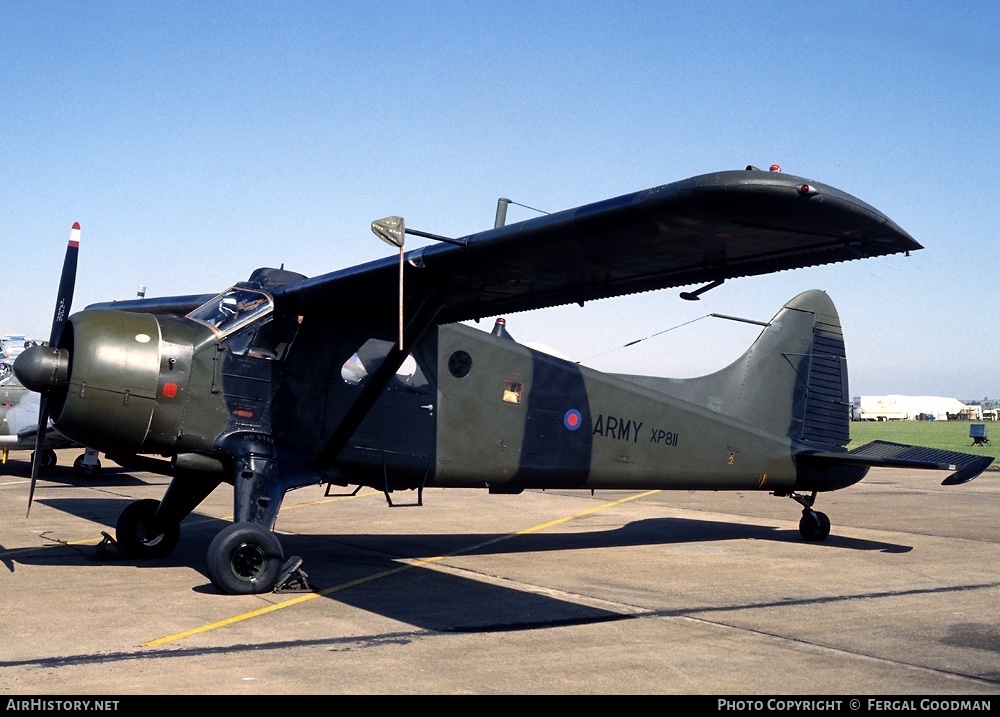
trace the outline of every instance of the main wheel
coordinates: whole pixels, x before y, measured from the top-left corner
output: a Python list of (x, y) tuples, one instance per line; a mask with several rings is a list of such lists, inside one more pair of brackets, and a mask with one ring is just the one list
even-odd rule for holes
[(175, 548), (179, 540), (180, 530), (179, 523), (157, 528), (154, 524), (154, 517), (160, 502), (154, 499), (144, 499), (135, 502), (126, 507), (120, 515), (116, 525), (116, 540), (119, 547), (127, 556), (142, 559), (153, 559), (165, 557)]
[(804, 540), (811, 542), (820, 542), (826, 539), (829, 535), (831, 527), (831, 523), (827, 515), (821, 512), (809, 510), (804, 510), (799, 525), (800, 533)]
[(78, 476), (89, 477), (99, 474), (101, 468), (101, 464), (99, 460), (94, 463), (85, 463), (84, 461), (85, 455), (80, 455), (74, 460), (73, 469)]
[(284, 561), (282, 546), (274, 534), (256, 523), (242, 522), (228, 526), (217, 534), (210, 544), (207, 555), (207, 572), (212, 583), (222, 592), (228, 594), (259, 594), (273, 591)]
[[(40, 469), (47, 470), (54, 468), (58, 463), (57, 455), (53, 449), (43, 449), (38, 465)], [(35, 459), (35, 453), (32, 451), (31, 458), (33, 463)]]

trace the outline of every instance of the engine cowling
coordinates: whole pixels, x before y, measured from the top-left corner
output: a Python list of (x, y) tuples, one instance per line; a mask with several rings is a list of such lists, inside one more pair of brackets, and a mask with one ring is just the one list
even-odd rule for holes
[(191, 373), (193, 347), (212, 340), (211, 332), (185, 319), (113, 310), (92, 309), (74, 314), (68, 320), (57, 347), (32, 347), (20, 355), (15, 364), (15, 372), (26, 387), (48, 396), (51, 418), (56, 429), (68, 438), (100, 451), (114, 454), (168, 452), (175, 449), (183, 434), (181, 426)]
[(160, 364), (160, 329), (155, 315), (96, 310), (81, 312), (71, 317), (59, 348), (68, 350), (70, 358), (69, 375), (63, 400), (55, 399), (52, 412), (53, 424), (60, 432), (74, 440), (102, 451), (116, 450), (137, 452), (145, 441), (156, 403)]

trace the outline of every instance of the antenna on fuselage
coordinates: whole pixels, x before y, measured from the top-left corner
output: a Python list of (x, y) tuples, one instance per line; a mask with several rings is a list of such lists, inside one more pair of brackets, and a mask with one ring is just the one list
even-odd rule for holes
[(498, 199), (496, 215), (494, 228), (498, 228), (505, 225), (507, 208), (511, 202), (510, 199), (502, 197)]
[(499, 228), (505, 225), (507, 208), (511, 204), (517, 205), (542, 214), (550, 214), (548, 212), (516, 202), (508, 198), (500, 197), (498, 201), (497, 209), (494, 228)]

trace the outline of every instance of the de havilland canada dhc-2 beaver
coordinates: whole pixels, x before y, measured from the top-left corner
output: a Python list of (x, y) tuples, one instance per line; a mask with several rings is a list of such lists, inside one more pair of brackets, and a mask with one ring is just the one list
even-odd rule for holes
[[(372, 230), (400, 253), (312, 278), (280, 268), (263, 268), (219, 293), (97, 303), (70, 315), (80, 236), (78, 223), (71, 230), (49, 343), (24, 350), (13, 367), (22, 384), (42, 395), (39, 422), (129, 468), (171, 476), (162, 500), (138, 500), (122, 510), (112, 542), (130, 559), (163, 558), (177, 546), (182, 520), (223, 482), (233, 486), (234, 518), (207, 546), (207, 575), (222, 594), (275, 592), (298, 573), (301, 559), (286, 557), (274, 527), (285, 492), (309, 485), (373, 487), (385, 493), (415, 489), (419, 505), (425, 488), (477, 488), (508, 495), (529, 489), (765, 491), (801, 504), (800, 536), (820, 542), (830, 534), (829, 517), (813, 508), (817, 494), (854, 485), (875, 465), (948, 470), (944, 484), (962, 484), (983, 472), (993, 458), (877, 441), (848, 451), (850, 406), (844, 338), (835, 305), (823, 291), (806, 291), (786, 302), (740, 359), (719, 371), (690, 380), (603, 373), (516, 342), (499, 319), (490, 333), (461, 322), (672, 287), (702, 285), (681, 295), (689, 300), (727, 280), (791, 269), (916, 251), (923, 247), (881, 212), (841, 190), (804, 178), (749, 167), (699, 176), (504, 226), (499, 214), (492, 229), (452, 239), (408, 228), (399, 216), (373, 222)], [(438, 240), (406, 251), (405, 234)], [(37, 476), (37, 460), (31, 471), (29, 513)], [(41, 455), (46, 431), (39, 430), (35, 456)]]

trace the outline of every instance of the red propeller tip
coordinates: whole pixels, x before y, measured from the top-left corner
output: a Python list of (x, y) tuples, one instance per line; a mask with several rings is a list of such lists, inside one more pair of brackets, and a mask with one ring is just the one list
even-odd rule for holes
[(81, 226), (79, 222), (74, 222), (73, 226), (72, 224), (72, 229), (75, 230), (80, 230), (81, 228)]

